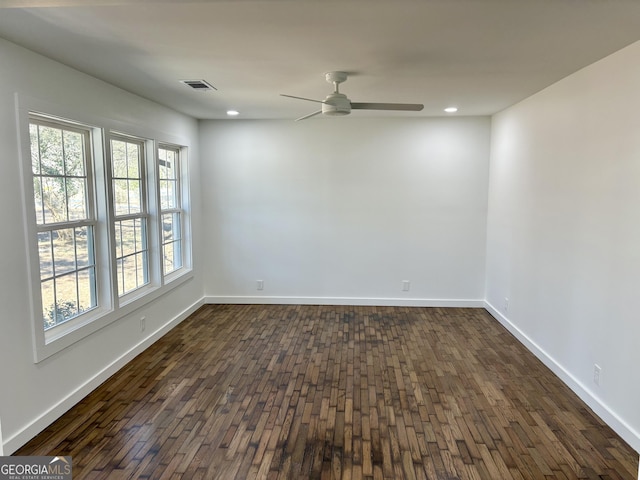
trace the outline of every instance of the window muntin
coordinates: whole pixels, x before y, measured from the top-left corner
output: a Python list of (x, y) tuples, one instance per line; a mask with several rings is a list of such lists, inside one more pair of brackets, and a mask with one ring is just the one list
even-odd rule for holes
[(180, 151), (178, 147), (162, 146), (158, 148), (158, 160), (159, 182), (162, 240), (163, 273), (166, 276), (183, 267), (183, 218), (184, 214), (181, 205), (180, 178)]
[(92, 187), (90, 148), (90, 131), (76, 126), (35, 116), (30, 117), (29, 129), (31, 161), (40, 276), (40, 285), (43, 325), (45, 332), (97, 307), (96, 261), (94, 247), (94, 235), (96, 226), (94, 204), (91, 193)]
[(144, 144), (141, 140), (112, 136), (110, 140), (111, 162), (111, 176), (113, 207), (114, 238), (118, 292), (120, 297), (139, 289), (150, 282), (149, 269), (149, 249), (148, 228), (149, 216), (147, 212)]

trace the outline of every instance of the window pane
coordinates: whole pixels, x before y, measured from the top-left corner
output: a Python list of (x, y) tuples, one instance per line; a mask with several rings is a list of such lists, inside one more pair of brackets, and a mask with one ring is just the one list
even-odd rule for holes
[(174, 245), (172, 242), (167, 244), (163, 245), (164, 269), (165, 275), (170, 273), (174, 271), (176, 267), (174, 263)]
[(68, 176), (84, 176), (84, 151), (83, 136), (77, 132), (65, 131), (63, 136), (64, 148), (64, 152), (65, 174)]
[(162, 239), (163, 243), (165, 243), (172, 240), (173, 236), (173, 214), (162, 214)]
[(160, 180), (161, 205), (161, 209), (169, 209), (177, 207), (176, 196), (176, 182), (172, 180)]
[(135, 219), (133, 223), (134, 227), (133, 234), (134, 232), (134, 247), (136, 252), (140, 252), (146, 249), (145, 234), (143, 225), (144, 221), (141, 219)]
[(39, 127), (38, 147), (40, 151), (41, 168), (42, 174), (51, 175), (64, 175), (63, 149), (62, 146), (62, 130), (55, 128), (44, 126)]
[(114, 225), (115, 237), (115, 253), (117, 258), (122, 258), (124, 255), (122, 249), (123, 245), (123, 241), (122, 222), (117, 221)]
[(164, 243), (181, 238), (180, 219), (180, 213), (170, 213), (168, 214), (162, 214), (162, 226), (163, 234), (162, 238)]
[(167, 155), (168, 151), (164, 149), (159, 149), (158, 151), (159, 173), (159, 178), (162, 179), (166, 179), (167, 177)]
[(68, 210), (69, 221), (87, 219), (86, 202), (85, 182), (84, 178), (67, 178), (66, 182)]
[(55, 282), (56, 288), (56, 310), (57, 312), (56, 323), (60, 323), (78, 315), (78, 289), (76, 274), (75, 272), (56, 278)]
[(163, 253), (164, 271), (165, 275), (170, 273), (182, 267), (181, 241), (175, 241), (163, 245)]
[(55, 326), (55, 311), (54, 307), (55, 303), (54, 288), (54, 283), (53, 279), (48, 281), (42, 282), (41, 287), (41, 292), (43, 313), (44, 327), (46, 329)]
[(51, 234), (48, 232), (43, 232), (38, 234), (38, 244), (40, 268), (41, 279), (49, 278), (53, 276), (53, 263), (51, 239)]
[(54, 272), (56, 276), (75, 270), (75, 254), (73, 229), (61, 229), (53, 232), (53, 244), (54, 266)]
[(128, 193), (129, 213), (141, 213), (141, 197), (140, 182), (137, 180), (128, 180)]
[(174, 263), (175, 269), (181, 268), (183, 266), (182, 261), (182, 240), (178, 241), (173, 242)]
[(65, 188), (65, 181), (64, 177), (42, 177), (42, 191), (44, 207), (44, 223), (46, 224), (63, 222), (67, 221), (67, 209)]
[(121, 295), (132, 291), (142, 286), (147, 283), (146, 266), (146, 251), (123, 258), (120, 264), (122, 269), (122, 286)]
[(147, 252), (143, 252), (136, 254), (136, 271), (137, 285), (141, 286), (148, 283), (147, 272)]
[(118, 291), (121, 296), (125, 293), (126, 293), (124, 281), (124, 259), (120, 258), (118, 259), (117, 260), (117, 275)]
[(34, 124), (29, 124), (30, 136), (30, 145), (32, 164), (32, 171), (35, 175), (40, 173), (40, 167), (38, 133), (38, 126)]
[(36, 218), (36, 224), (40, 225), (44, 224), (43, 197), (42, 199), (42, 181), (41, 177), (34, 177), (34, 199)]
[(136, 219), (121, 221), (116, 222), (116, 253), (118, 257), (122, 257), (134, 254), (137, 251), (136, 246), (136, 237), (142, 234), (136, 224)]
[(93, 267), (88, 269), (79, 271), (77, 275), (78, 282), (79, 310), (80, 313), (95, 307), (97, 306), (95, 291), (95, 270)]
[(146, 227), (146, 220), (141, 218), (129, 219), (115, 222), (116, 242), (116, 250), (118, 274), (118, 280), (119, 294), (122, 295), (142, 286), (148, 282), (147, 248)]
[(136, 279), (136, 275), (135, 256), (130, 256), (122, 259), (123, 279), (123, 289), (120, 293), (124, 294), (133, 290), (137, 287)]
[(177, 269), (182, 267), (181, 236), (180, 220), (181, 218), (180, 213), (168, 213), (162, 215), (162, 232), (163, 254), (163, 259), (164, 275), (168, 274)]
[(126, 178), (127, 174), (126, 144), (126, 143), (121, 141), (115, 140), (111, 140), (112, 173), (113, 177), (118, 178)]
[(159, 151), (159, 167), (160, 179), (177, 179), (177, 174), (175, 164), (177, 153), (171, 150), (161, 149)]
[(127, 146), (127, 178), (139, 178), (140, 148), (138, 144), (128, 143)]
[(124, 215), (129, 214), (129, 203), (128, 180), (113, 180), (114, 209), (116, 215)]
[(95, 263), (93, 256), (93, 231), (92, 227), (81, 227), (75, 229), (76, 264), (78, 269), (89, 266)]

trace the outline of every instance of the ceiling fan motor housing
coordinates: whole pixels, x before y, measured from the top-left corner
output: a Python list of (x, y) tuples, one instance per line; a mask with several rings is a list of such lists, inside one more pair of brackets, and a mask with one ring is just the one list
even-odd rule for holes
[(346, 115), (351, 112), (351, 104), (348, 98), (344, 94), (338, 93), (332, 93), (326, 97), (322, 106), (322, 114), (330, 116), (337, 116)]

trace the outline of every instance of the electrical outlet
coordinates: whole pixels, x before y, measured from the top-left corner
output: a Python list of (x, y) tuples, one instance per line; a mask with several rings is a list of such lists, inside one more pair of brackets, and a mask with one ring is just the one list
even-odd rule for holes
[(257, 280), (256, 282), (257, 290), (263, 290), (264, 288), (264, 281), (262, 280)]
[(507, 297), (504, 298), (503, 310), (505, 314), (508, 313), (509, 309), (509, 298)]
[(600, 366), (596, 364), (594, 364), (593, 379), (594, 383), (598, 386), (600, 385), (602, 370)]
[(402, 291), (409, 291), (410, 289), (410, 281), (406, 280), (403, 280), (402, 283)]
[(140, 331), (143, 332), (145, 331), (146, 327), (146, 317), (144, 316), (143, 315), (140, 319)]

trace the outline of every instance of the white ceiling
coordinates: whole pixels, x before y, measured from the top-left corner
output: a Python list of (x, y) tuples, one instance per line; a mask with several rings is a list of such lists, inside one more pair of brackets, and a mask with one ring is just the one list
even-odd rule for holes
[[(0, 0), (0, 36), (141, 96), (201, 119), (226, 118), (227, 109), (240, 110), (240, 118), (296, 118), (318, 109), (316, 104), (280, 97), (279, 93), (321, 99), (333, 89), (324, 79), (325, 71), (342, 70), (354, 73), (340, 89), (356, 102), (425, 103), (424, 111), (401, 114), (415, 116), (443, 115), (443, 107), (458, 105), (460, 115), (491, 115), (593, 62), (640, 39), (640, 0), (208, 0), (201, 1), (119, 0)], [(219, 90), (206, 93), (193, 91), (178, 82), (182, 79), (205, 79)], [(351, 116), (389, 116), (401, 113), (356, 111)]]

